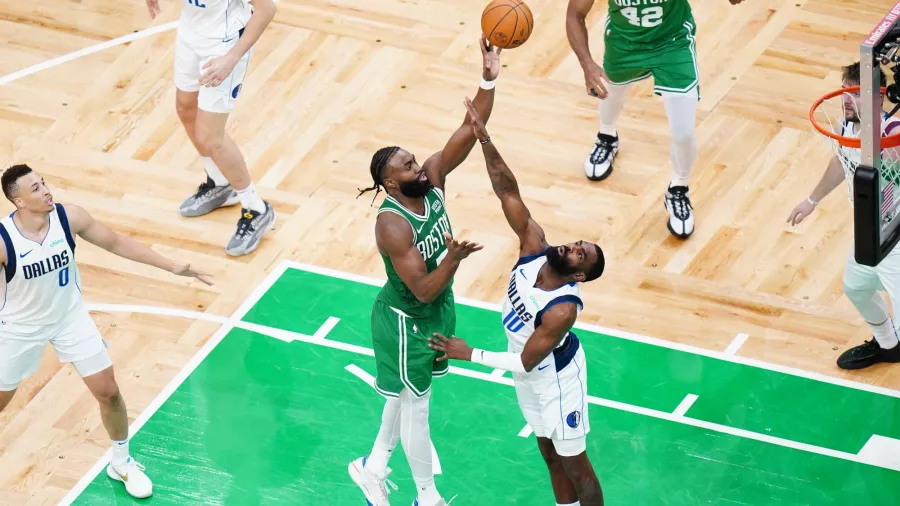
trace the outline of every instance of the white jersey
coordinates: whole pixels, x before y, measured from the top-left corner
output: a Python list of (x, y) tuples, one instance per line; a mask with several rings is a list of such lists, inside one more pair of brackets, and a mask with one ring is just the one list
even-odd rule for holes
[(7, 256), (7, 264), (5, 270), (5, 298), (0, 311), (0, 334), (7, 332), (28, 335), (39, 332), (43, 328), (60, 322), (75, 311), (84, 307), (80, 284), (80, 277), (74, 254), (75, 243), (65, 211), (61, 204), (55, 204), (55, 208), (49, 214), (50, 224), (46, 237), (39, 243), (25, 238), (19, 231), (12, 217), (14, 213), (0, 220), (0, 237), (5, 245)]
[(179, 22), (179, 30), (190, 38), (213, 39), (220, 39), (225, 42), (240, 35), (252, 15), (252, 7), (247, 0), (182, 0), (182, 11)]
[[(848, 188), (848, 199), (853, 203), (853, 181), (856, 168), (861, 164), (861, 149), (837, 145), (836, 141), (831, 141), (844, 170), (845, 178)], [(881, 124), (882, 137), (893, 134), (898, 126), (900, 126), (900, 119), (896, 118), (888, 118), (887, 113), (883, 113)], [(844, 120), (841, 130), (840, 135), (845, 137), (854, 138), (859, 138), (860, 132), (860, 124), (856, 122), (852, 122), (848, 120)], [(882, 151), (882, 162), (886, 162), (885, 157), (891, 161), (896, 161), (896, 148)]]
[[(521, 353), (530, 337), (541, 324), (542, 315), (549, 308), (559, 303), (574, 302), (579, 313), (583, 308), (580, 289), (576, 283), (567, 284), (552, 291), (545, 291), (535, 286), (540, 269), (547, 261), (546, 254), (549, 248), (545, 252), (520, 258), (510, 275), (507, 294), (504, 299), (502, 312), (504, 329), (508, 340), (508, 351)], [(556, 365), (556, 371), (560, 371), (571, 362), (580, 346), (577, 336), (570, 331), (561, 341), (550, 356)], [(545, 369), (546, 365), (541, 365), (533, 371)]]

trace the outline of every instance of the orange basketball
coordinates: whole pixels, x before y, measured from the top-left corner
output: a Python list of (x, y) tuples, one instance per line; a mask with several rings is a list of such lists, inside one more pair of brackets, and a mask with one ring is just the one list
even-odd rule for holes
[(482, 32), (492, 45), (505, 49), (511, 49), (521, 46), (530, 37), (533, 27), (533, 16), (528, 6), (521, 0), (492, 0), (485, 8), (482, 14), (481, 23)]

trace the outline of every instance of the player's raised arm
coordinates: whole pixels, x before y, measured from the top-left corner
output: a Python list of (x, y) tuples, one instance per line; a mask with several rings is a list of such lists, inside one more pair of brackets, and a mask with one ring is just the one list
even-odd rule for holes
[[(476, 140), (469, 125), (469, 117), (468, 112), (461, 125), (453, 134), (442, 150), (434, 154), (424, 162), (423, 167), (429, 179), (433, 185), (443, 190), (445, 185), (446, 176), (466, 159), (474, 146)], [(499, 56), (501, 49), (489, 44), (487, 40), (482, 38), (479, 43), (483, 57), (482, 82), (473, 101), (475, 108), (486, 122), (491, 114), (493, 108), (495, 92), (494, 83), (499, 74), (500, 69)]]
[(462, 339), (452, 336), (448, 338), (440, 334), (429, 337), (429, 347), (444, 354), (436, 359), (442, 361), (449, 359), (472, 361), (497, 369), (520, 373), (530, 372), (544, 360), (569, 332), (577, 318), (577, 307), (574, 301), (553, 305), (543, 313), (541, 324), (529, 338), (522, 352), (492, 352), (472, 348)]
[(115, 232), (99, 221), (94, 219), (87, 211), (80, 207), (73, 205), (64, 206), (72, 233), (80, 236), (89, 242), (114, 254), (130, 260), (153, 266), (180, 276), (194, 277), (209, 285), (213, 284), (211, 276), (206, 273), (192, 269), (189, 264), (182, 264), (174, 262), (156, 252), (149, 247), (131, 238)]
[(403, 282), (421, 303), (431, 303), (443, 292), (451, 281), (461, 261), (473, 252), (483, 249), (481, 245), (466, 241), (458, 242), (445, 233), (447, 253), (436, 269), (429, 273), (422, 255), (415, 246), (412, 229), (409, 223), (401, 217), (392, 213), (380, 213), (376, 221), (375, 233), (378, 248), (390, 258), (393, 267)]
[(589, 48), (588, 32), (586, 24), (586, 18), (594, 4), (594, 0), (569, 0), (566, 17), (566, 28), (567, 38), (571, 47), (576, 55), (584, 73), (586, 90), (589, 95), (601, 98), (606, 98), (608, 92), (603, 81), (610, 82), (603, 69), (594, 61)]
[(515, 176), (502, 158), (497, 149), (491, 140), (484, 123), (470, 100), (466, 98), (465, 102), (474, 135), (481, 143), (489, 176), (495, 193), (500, 200), (504, 214), (509, 224), (520, 240), (520, 256), (534, 254), (543, 251), (548, 246), (543, 229), (532, 219), (529, 211), (521, 197)]

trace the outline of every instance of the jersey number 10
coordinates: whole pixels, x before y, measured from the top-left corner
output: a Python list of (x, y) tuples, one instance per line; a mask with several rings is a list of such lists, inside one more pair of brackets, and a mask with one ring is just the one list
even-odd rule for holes
[(201, 0), (188, 0), (188, 4), (194, 5), (195, 6), (199, 8), (206, 8), (206, 4), (204, 2), (203, 4)]
[(639, 15), (637, 7), (629, 7), (621, 9), (620, 11), (628, 20), (629, 24), (646, 28), (658, 26), (662, 21), (663, 9), (659, 6), (653, 6), (641, 9)]
[(512, 332), (517, 332), (523, 328), (524, 324), (518, 316), (515, 311), (515, 309), (513, 309), (504, 317), (503, 322), (505, 328)]

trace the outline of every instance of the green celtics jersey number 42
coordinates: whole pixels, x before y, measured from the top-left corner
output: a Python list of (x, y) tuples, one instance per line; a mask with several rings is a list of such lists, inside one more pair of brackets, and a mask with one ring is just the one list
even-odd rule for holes
[(692, 13), (688, 0), (609, 0), (608, 23), (608, 32), (631, 42), (656, 42), (676, 35), (685, 22), (692, 19)]
[[(380, 214), (387, 212), (397, 214), (408, 221), (413, 230), (413, 243), (425, 261), (427, 273), (434, 271), (447, 254), (444, 233), (452, 234), (449, 218), (446, 212), (443, 193), (440, 189), (434, 188), (424, 197), (425, 203), (424, 215), (416, 214), (403, 206), (391, 196), (386, 197), (378, 212)], [(439, 297), (429, 304), (421, 303), (405, 284), (395, 270), (389, 257), (382, 255), (388, 280), (379, 296), (388, 304), (414, 317), (427, 317), (437, 312), (447, 300), (452, 300), (452, 281)]]

